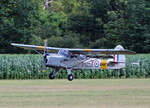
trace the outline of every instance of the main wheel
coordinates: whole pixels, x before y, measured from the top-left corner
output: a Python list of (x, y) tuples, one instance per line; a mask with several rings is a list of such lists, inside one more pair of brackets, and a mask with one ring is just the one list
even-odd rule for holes
[(54, 79), (55, 77), (53, 73), (50, 73), (49, 75), (49, 79)]
[(68, 76), (68, 80), (71, 81), (73, 80), (73, 75), (71, 74), (69, 75)]

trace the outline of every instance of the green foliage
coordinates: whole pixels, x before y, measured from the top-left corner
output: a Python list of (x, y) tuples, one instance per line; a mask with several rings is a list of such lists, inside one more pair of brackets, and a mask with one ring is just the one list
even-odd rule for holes
[(149, 28), (149, 25), (150, 21), (146, 19), (149, 18), (149, 14), (146, 13), (146, 2), (142, 0), (130, 0), (128, 3), (126, 11), (126, 13), (125, 13), (127, 17), (125, 20), (126, 26), (126, 30), (124, 30), (124, 35), (123, 40), (127, 40), (128, 37), (129, 42), (127, 43), (124, 42), (125, 45), (129, 48), (133, 50), (134, 49), (136, 49), (137, 52), (149, 52), (148, 45), (149, 47), (149, 34), (150, 32), (148, 28)]
[[(52, 73), (52, 69), (51, 68), (47, 68), (47, 72), (43, 73), (41, 72), (42, 64), (42, 56), (36, 55), (0, 55), (0, 62), (1, 60), (0, 69), (0, 79), (48, 79), (48, 76), (51, 71)], [(150, 55), (146, 54), (140, 54), (142, 55), (127, 56), (127, 64), (125, 68), (120, 70), (80, 70), (72, 71), (73, 74), (76, 79), (95, 79), (114, 78), (150, 78)], [(67, 78), (67, 74), (66, 70), (63, 70), (55, 77), (60, 79), (64, 78)], [(138, 62), (139, 60), (140, 64), (140, 65), (133, 65), (130, 63), (134, 62)]]
[(79, 42), (79, 36), (81, 35), (74, 33), (70, 32), (66, 32), (63, 37), (58, 37), (60, 36), (57, 37), (53, 36), (49, 38), (48, 39), (48, 45), (50, 46), (55, 47), (58, 46), (56, 47), (70, 48), (81, 48), (82, 47)]
[(40, 36), (42, 39), (48, 38), (52, 36), (61, 36), (65, 27), (67, 20), (65, 14), (61, 13), (58, 13), (52, 12), (50, 13), (43, 13), (46, 14), (42, 16), (41, 19), (41, 24), (38, 28), (36, 32), (36, 35)]
[[(24, 0), (11, 0), (7, 2), (4, 1), (6, 0), (1, 0), (0, 3), (1, 6), (0, 11), (1, 12), (0, 19), (1, 24), (2, 24), (0, 28), (0, 37), (1, 35), (0, 44), (1, 48), (5, 50), (5, 52), (13, 52), (14, 48), (10, 46), (11, 41), (12, 42), (23, 43), (29, 43), (33, 33), (34, 33), (34, 29), (38, 26), (39, 22), (38, 23), (39, 13), (39, 5), (38, 1)], [(20, 51), (19, 49), (18, 51)], [(3, 50), (2, 51), (3, 53)]]
[(54, 0), (47, 10), (43, 10), (44, 0), (10, 0), (6, 2), (6, 0), (0, 0), (0, 53), (29, 53), (29, 51), (22, 49), (20, 49), (10, 46), (10, 43), (14, 42), (18, 43), (31, 44), (43, 44), (43, 40), (46, 39), (50, 40), (49, 44), (50, 46), (61, 47), (72, 47), (95, 48), (112, 48), (119, 44), (123, 45), (126, 48), (141, 53), (150, 53), (150, 13), (150, 1), (146, 0)]

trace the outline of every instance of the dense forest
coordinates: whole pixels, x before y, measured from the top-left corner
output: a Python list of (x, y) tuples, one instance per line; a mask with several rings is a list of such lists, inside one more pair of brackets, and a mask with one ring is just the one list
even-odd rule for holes
[(29, 51), (12, 47), (9, 43), (17, 43), (32, 44), (43, 45), (43, 40), (48, 38), (48, 45), (52, 47), (55, 46), (55, 47), (84, 48), (114, 48), (116, 45), (121, 44), (126, 48), (135, 51), (139, 53), (150, 53), (150, 0), (53, 0), (44, 10), (43, 7), (46, 0), (0, 0), (0, 53), (29, 53)]

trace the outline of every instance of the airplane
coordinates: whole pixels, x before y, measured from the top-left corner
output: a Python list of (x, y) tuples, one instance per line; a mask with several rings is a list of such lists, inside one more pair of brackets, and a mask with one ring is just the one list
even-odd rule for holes
[(136, 54), (136, 52), (125, 49), (120, 45), (118, 45), (113, 49), (79, 49), (65, 48), (47, 47), (47, 40), (44, 41), (44, 46), (29, 45), (23, 44), (11, 43), (11, 45), (27, 49), (31, 49), (37, 52), (40, 51), (38, 50), (44, 51), (43, 58), (42, 72), (44, 72), (46, 71), (46, 67), (50, 67), (54, 69), (49, 75), (49, 79), (54, 79), (58, 72), (60, 72), (61, 69), (66, 69), (68, 76), (68, 80), (71, 81), (73, 80), (73, 76), (71, 73), (72, 70), (89, 69), (119, 69), (124, 68), (126, 64), (126, 60), (125, 55), (129, 54), (131, 55)]

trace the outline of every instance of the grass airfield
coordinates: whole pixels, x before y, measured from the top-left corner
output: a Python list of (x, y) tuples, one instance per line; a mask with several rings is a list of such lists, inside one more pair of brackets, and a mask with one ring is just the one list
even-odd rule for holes
[(92, 80), (94, 79), (84, 80), (74, 80), (70, 82), (66, 79), (62, 80), (0, 80), (0, 108), (150, 108), (150, 79), (100, 79)]

